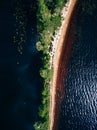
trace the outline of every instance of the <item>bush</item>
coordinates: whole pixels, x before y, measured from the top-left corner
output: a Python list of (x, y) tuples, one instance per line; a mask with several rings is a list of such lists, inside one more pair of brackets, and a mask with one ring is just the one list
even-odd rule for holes
[(40, 41), (39, 40), (36, 44), (36, 47), (38, 51), (42, 51), (43, 49), (43, 47)]
[(52, 20), (51, 18), (54, 28), (55, 31), (58, 27), (62, 26), (61, 25), (61, 16), (56, 14), (56, 13), (52, 16)]

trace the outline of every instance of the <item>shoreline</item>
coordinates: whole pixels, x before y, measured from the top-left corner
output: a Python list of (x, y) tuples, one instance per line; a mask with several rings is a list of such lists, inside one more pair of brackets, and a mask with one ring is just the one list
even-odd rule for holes
[(58, 44), (62, 31), (62, 30), (65, 20), (66, 17), (68, 12), (68, 9), (71, 3), (71, 0), (68, 0), (64, 7), (63, 8), (61, 12), (61, 18), (62, 16), (61, 22), (61, 26), (57, 28), (59, 29), (55, 30), (55, 35), (53, 36), (52, 45), (52, 51), (50, 53), (50, 68), (53, 68), (53, 61), (55, 53), (57, 49)]
[[(51, 130), (55, 130), (54, 128), (55, 120), (56, 102), (56, 91), (57, 91), (56, 89), (58, 77), (59, 68), (60, 60), (63, 50), (63, 44), (65, 40), (66, 42), (68, 28), (69, 27), (69, 23), (71, 19), (72, 15), (72, 13), (78, 0), (69, 0), (67, 6), (64, 7), (62, 11), (64, 11), (61, 13), (65, 16), (63, 16), (62, 24), (59, 30), (60, 32), (55, 35), (55, 40), (52, 42), (54, 50), (53, 48), (52, 51), (53, 55), (54, 53), (52, 60), (51, 58), (52, 62), (49, 62), (54, 64), (52, 64), (53, 68), (53, 76), (52, 80), (53, 79), (50, 86), (50, 106), (49, 117), (50, 125), (49, 129)], [(65, 46), (64, 48), (66, 47), (66, 43), (64, 44)]]

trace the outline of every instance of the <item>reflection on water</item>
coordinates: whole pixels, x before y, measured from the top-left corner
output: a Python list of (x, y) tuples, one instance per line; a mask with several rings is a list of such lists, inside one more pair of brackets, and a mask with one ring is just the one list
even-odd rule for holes
[(70, 61), (68, 68), (68, 73), (67, 78), (65, 84), (64, 82), (65, 92), (64, 99), (61, 106), (60, 121), (59, 130), (97, 130), (97, 26), (96, 28), (97, 22), (96, 15), (85, 15), (79, 14), (78, 24), (77, 29), (76, 36), (76, 40), (74, 41), (71, 58)]

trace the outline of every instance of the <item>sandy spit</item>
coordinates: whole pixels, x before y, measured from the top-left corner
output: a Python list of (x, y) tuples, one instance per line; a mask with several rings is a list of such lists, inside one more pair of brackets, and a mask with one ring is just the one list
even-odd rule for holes
[(49, 122), (50, 122), (49, 126), (49, 130), (53, 130), (53, 126), (55, 122), (54, 123), (54, 119), (55, 115), (54, 117), (56, 106), (55, 99), (57, 82), (58, 70), (60, 58), (62, 50), (63, 45), (63, 43), (65, 47), (64, 40), (66, 38), (66, 34), (69, 24), (72, 14), (73, 11), (78, 0), (69, 0), (65, 6), (64, 7), (62, 11), (62, 16), (63, 18), (61, 27), (57, 31), (53, 41), (52, 42), (52, 47), (53, 45), (52, 49), (51, 58), (50, 62), (53, 68), (53, 76), (52, 81), (50, 87), (50, 103), (49, 118)]

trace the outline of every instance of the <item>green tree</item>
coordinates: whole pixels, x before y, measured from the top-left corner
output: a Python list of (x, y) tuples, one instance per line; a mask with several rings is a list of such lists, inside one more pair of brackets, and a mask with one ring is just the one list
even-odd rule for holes
[(39, 40), (36, 44), (36, 47), (38, 51), (42, 51), (43, 50), (43, 46)]
[(40, 72), (40, 74), (42, 78), (46, 78), (47, 76), (47, 70), (45, 69), (41, 69)]
[(44, 0), (38, 0), (38, 8), (37, 17), (39, 21), (44, 23), (44, 24), (50, 20), (51, 15), (50, 11), (47, 7), (44, 2)]

